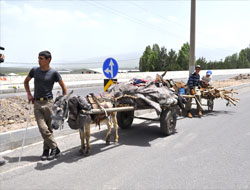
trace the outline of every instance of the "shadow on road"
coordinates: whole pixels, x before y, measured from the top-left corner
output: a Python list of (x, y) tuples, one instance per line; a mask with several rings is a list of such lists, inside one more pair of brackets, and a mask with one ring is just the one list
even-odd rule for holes
[[(61, 156), (59, 158), (48, 163), (40, 162), (38, 162), (36, 167), (35, 168), (35, 169), (40, 170), (44, 170), (52, 168), (56, 165), (62, 163), (62, 162), (67, 163), (72, 163), (84, 158), (93, 156), (100, 153), (111, 150), (111, 149), (116, 148), (122, 145), (136, 146), (151, 147), (150, 142), (158, 138), (162, 138), (166, 137), (161, 133), (161, 131), (158, 124), (157, 126), (157, 122), (149, 121), (144, 121), (144, 122), (140, 124), (136, 124), (132, 125), (132, 127), (128, 129), (123, 129), (123, 130), (119, 128), (119, 142), (120, 143), (116, 144), (112, 142), (109, 146), (104, 143), (106, 142), (93, 144), (96, 141), (101, 140), (99, 139), (104, 140), (106, 135), (107, 130), (105, 130), (95, 133), (91, 134), (91, 137), (93, 137), (96, 139), (91, 140), (91, 150), (90, 155), (86, 156), (79, 156), (79, 153), (78, 153), (80, 146), (69, 149), (63, 152)], [(111, 137), (111, 141), (113, 141), (114, 137), (113, 128), (112, 130)]]
[[(21, 161), (31, 162), (35, 162), (40, 161), (40, 156), (25, 156), (21, 158)], [(19, 157), (15, 157), (3, 156), (4, 160), (8, 161), (6, 162), (9, 163), (17, 163), (19, 159)]]
[(203, 116), (202, 117), (214, 116), (223, 115), (232, 115), (236, 112), (232, 111), (218, 110), (210, 111), (206, 110), (204, 111), (203, 112)]
[(91, 147), (91, 149), (90, 154), (86, 156), (82, 155), (79, 154), (79, 147), (74, 147), (65, 151), (63, 151), (61, 156), (54, 160), (49, 162), (41, 162), (43, 161), (38, 162), (35, 168), (37, 170), (45, 170), (53, 168), (55, 165), (63, 163), (68, 163), (68, 164), (76, 162), (79, 160), (89, 157), (93, 156), (96, 154), (104, 152), (117, 147), (121, 145), (115, 145), (97, 144), (93, 144)]
[[(205, 110), (201, 112), (203, 113), (202, 117), (216, 116), (221, 115), (232, 115), (236, 112), (232, 111), (219, 110), (215, 110), (211, 111)], [(198, 116), (197, 109), (191, 109), (191, 114), (192, 114), (194, 118), (202, 118)], [(187, 112), (185, 112), (184, 111), (183, 116), (179, 116), (178, 115), (177, 120), (181, 120), (189, 117), (185, 116), (187, 115)]]
[[(40, 161), (40, 156), (23, 156), (22, 161), (26, 162), (37, 163), (35, 167), (36, 170), (46, 170), (52, 168), (58, 164), (65, 163), (72, 163), (85, 158), (90, 157), (103, 152), (111, 150), (118, 147), (122, 145), (135, 146), (149, 147), (151, 146), (150, 142), (156, 139), (161, 138), (165, 138), (161, 131), (159, 126), (159, 122), (151, 121), (145, 121), (139, 124), (133, 124), (131, 128), (127, 129), (119, 129), (119, 143), (117, 144), (113, 143), (114, 137), (113, 129), (112, 128), (111, 139), (111, 144), (107, 146), (105, 142), (105, 138), (107, 131), (107, 129), (91, 134), (91, 143), (90, 141), (91, 147), (90, 153), (87, 157), (79, 154), (80, 144), (80, 139), (79, 142), (79, 146), (73, 147), (64, 151), (62, 151), (61, 156), (56, 159), (52, 161)], [(17, 163), (19, 158), (20, 157), (11, 157), (5, 156), (4, 159), (10, 163)], [(103, 142), (96, 142), (101, 140)], [(104, 125), (100, 127), (105, 127)]]
[[(114, 137), (114, 131), (112, 128), (111, 139), (111, 144), (106, 146), (105, 142), (105, 138), (107, 131), (107, 129), (91, 134), (91, 143), (90, 141), (91, 147), (90, 153), (87, 157), (79, 154), (80, 144), (80, 139), (79, 142), (79, 146), (73, 147), (64, 151), (62, 151), (62, 155), (58, 158), (52, 161), (40, 161), (40, 156), (23, 156), (21, 160), (25, 162), (38, 163), (35, 167), (36, 170), (44, 170), (53, 168), (56, 165), (62, 163), (72, 163), (84, 158), (93, 156), (97, 154), (105, 152), (118, 147), (122, 145), (133, 146), (150, 147), (153, 140), (160, 138), (168, 138), (163, 135), (161, 131), (159, 126), (159, 122), (155, 121), (150, 121), (146, 120), (138, 124), (133, 124), (129, 129), (123, 129), (119, 128), (119, 143), (117, 144), (113, 143)], [(231, 115), (235, 113), (232, 111), (216, 110), (211, 112), (207, 111), (203, 111), (203, 116), (201, 117), (206, 117), (222, 115)], [(17, 163), (19, 158), (20, 157), (14, 157), (4, 156), (3, 158), (9, 163)], [(194, 118), (198, 118), (196, 109), (192, 109), (192, 113)], [(178, 120), (187, 118), (185, 117), (178, 117)], [(178, 130), (178, 121), (177, 123), (177, 132)], [(101, 140), (103, 142), (96, 142)], [(107, 126), (101, 126), (102, 128)]]

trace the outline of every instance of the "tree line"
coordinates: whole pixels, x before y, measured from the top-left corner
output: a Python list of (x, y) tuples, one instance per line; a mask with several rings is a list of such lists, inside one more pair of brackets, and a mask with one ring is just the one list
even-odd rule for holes
[[(148, 71), (162, 71), (169, 70), (167, 71), (188, 70), (189, 68), (189, 63), (190, 47), (189, 43), (184, 43), (178, 53), (172, 49), (168, 51), (164, 46), (160, 48), (158, 44), (153, 44), (152, 49), (151, 46), (147, 46), (140, 59), (139, 64), (139, 69), (141, 72)], [(243, 49), (239, 53), (235, 53), (231, 56), (227, 56), (224, 60), (216, 61), (208, 61), (203, 57), (197, 59), (195, 64), (199, 64), (203, 70), (210, 69), (227, 69), (250, 68), (250, 47)]]

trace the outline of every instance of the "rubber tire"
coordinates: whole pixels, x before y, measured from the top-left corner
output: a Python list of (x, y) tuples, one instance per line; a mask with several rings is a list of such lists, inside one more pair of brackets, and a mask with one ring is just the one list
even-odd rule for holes
[(214, 104), (214, 100), (212, 99), (208, 99), (207, 101), (208, 111), (211, 112), (213, 111)]
[(133, 122), (134, 116), (134, 111), (126, 111), (122, 112), (117, 112), (117, 120), (118, 124), (121, 129), (125, 129), (130, 128)]
[(167, 136), (171, 135), (176, 132), (175, 131), (175, 130), (177, 119), (176, 112), (172, 109), (165, 109), (167, 110), (163, 110), (160, 116), (160, 127), (163, 134)]

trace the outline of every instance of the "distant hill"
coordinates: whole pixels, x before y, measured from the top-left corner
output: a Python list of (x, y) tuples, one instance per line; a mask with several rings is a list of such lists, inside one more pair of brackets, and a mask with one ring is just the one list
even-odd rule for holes
[[(71, 61), (60, 61), (52, 60), (51, 65), (51, 67), (61, 71), (68, 70), (73, 70), (69, 73), (81, 73), (91, 68), (102, 68), (103, 64), (106, 59), (110, 57), (114, 58), (118, 62), (119, 68), (120, 69), (130, 69), (139, 68), (139, 60), (142, 53), (138, 52), (132, 52), (134, 53), (129, 53), (111, 56), (104, 56), (91, 58), (83, 60)], [(24, 72), (28, 72), (32, 67), (37, 66), (38, 66), (38, 63), (17, 63), (5, 62), (2, 64), (0, 64), (0, 73), (9, 73), (13, 72), (15, 73)]]
[(53, 63), (52, 63), (54, 68), (61, 69), (69, 69), (76, 70), (83, 69), (96, 68), (100, 68), (102, 67), (105, 60), (110, 57), (114, 58), (118, 63), (120, 69), (121, 68), (138, 68), (139, 66), (139, 61), (140, 57), (142, 54), (138, 52), (134, 52), (136, 53), (130, 53), (118, 55), (102, 57), (97, 57), (83, 60), (71, 62), (63, 61), (62, 62), (60, 61)]

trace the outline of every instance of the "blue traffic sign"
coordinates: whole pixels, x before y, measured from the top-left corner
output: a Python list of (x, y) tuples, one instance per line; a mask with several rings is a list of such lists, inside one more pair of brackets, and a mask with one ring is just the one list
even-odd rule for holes
[(103, 72), (106, 77), (110, 79), (112, 79), (117, 75), (118, 71), (118, 64), (116, 60), (112, 58), (109, 58), (105, 60), (103, 66)]

